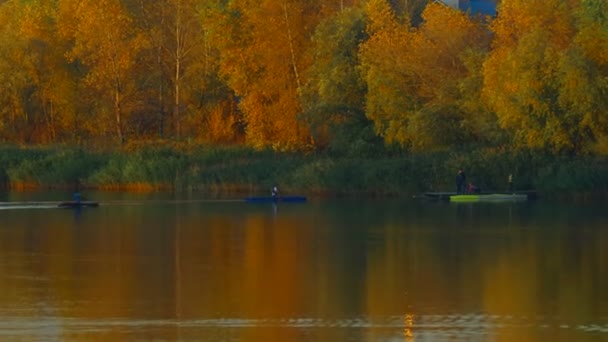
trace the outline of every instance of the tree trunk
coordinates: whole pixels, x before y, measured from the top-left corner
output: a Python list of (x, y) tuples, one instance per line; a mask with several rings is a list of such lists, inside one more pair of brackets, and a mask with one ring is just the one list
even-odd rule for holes
[(121, 94), (120, 89), (116, 89), (115, 92), (114, 108), (116, 124), (116, 131), (118, 139), (121, 145), (124, 144), (125, 140), (122, 125), (122, 119), (121, 98)]
[(283, 0), (283, 8), (285, 24), (287, 29), (287, 34), (291, 57), (291, 62), (296, 82), (297, 90), (299, 94), (301, 86), (298, 68), (297, 66), (294, 46), (293, 43), (293, 39), (291, 29), (289, 23), (289, 19), (287, 5), (287, 0)]
[(181, 133), (180, 92), (181, 64), (183, 39), (182, 35), (181, 18), (182, 13), (181, 2), (182, 1), (178, 0), (177, 3), (176, 13), (175, 32), (176, 39), (175, 62), (174, 97), (175, 95), (174, 110), (174, 115), (176, 134), (176, 138), (179, 140), (181, 137)]

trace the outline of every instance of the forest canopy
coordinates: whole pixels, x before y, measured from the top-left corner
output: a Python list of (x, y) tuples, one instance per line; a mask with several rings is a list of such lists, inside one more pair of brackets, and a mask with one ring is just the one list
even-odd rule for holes
[(433, 151), (462, 146), (531, 148), (557, 153), (608, 155), (608, 3), (604, 0), (513, 0), (498, 2), (496, 17), (475, 15), (446, 6), (439, 1), (409, 0), (13, 0), (0, 3), (0, 142), (25, 145), (52, 144), (118, 147), (130, 142), (168, 141), (250, 146), (280, 150), (359, 150), (368, 146), (416, 151)]

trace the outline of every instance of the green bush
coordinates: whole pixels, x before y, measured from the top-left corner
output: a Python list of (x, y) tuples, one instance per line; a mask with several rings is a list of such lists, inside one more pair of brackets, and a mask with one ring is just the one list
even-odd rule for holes
[(15, 162), (10, 165), (6, 172), (9, 182), (14, 183), (35, 184), (48, 187), (67, 186), (75, 186), (84, 183), (91, 173), (98, 168), (102, 161), (99, 155), (87, 153), (79, 149), (60, 149), (58, 150), (42, 150), (41, 153), (23, 152), (20, 162)]

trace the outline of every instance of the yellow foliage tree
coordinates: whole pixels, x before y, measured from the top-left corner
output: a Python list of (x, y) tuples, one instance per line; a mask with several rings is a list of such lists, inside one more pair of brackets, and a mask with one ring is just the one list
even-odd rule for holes
[(480, 22), (473, 20), (463, 13), (436, 3), (429, 4), (422, 15), (423, 23), (418, 27), (411, 27), (407, 21), (401, 25), (395, 18), (385, 0), (373, 0), (368, 3), (368, 11), (370, 39), (361, 46), (361, 57), (368, 88), (366, 108), (368, 117), (374, 121), (377, 133), (389, 143), (394, 143), (420, 150), (439, 148), (471, 139), (472, 133), (463, 125), (465, 114), (460, 103), (463, 96), (461, 84), (470, 76), (471, 68), (466, 65), (468, 56), (473, 51), (484, 51), (488, 45), (487, 31)]
[(492, 26), (495, 36), (493, 49), (484, 66), (484, 98), (492, 110), (496, 112), (501, 126), (513, 133), (514, 145), (533, 148), (547, 148), (557, 152), (576, 149), (576, 135), (572, 130), (572, 122), (567, 119), (568, 114), (558, 104), (559, 88), (559, 63), (561, 54), (570, 46), (575, 32), (571, 6), (562, 0), (512, 0), (502, 2), (498, 11), (499, 15)]
[(138, 54), (146, 45), (146, 41), (141, 34), (135, 30), (130, 17), (119, 0), (87, 0), (83, 1), (63, 0), (61, 6), (63, 16), (61, 22), (67, 24), (63, 29), (73, 41), (74, 45), (67, 55), (73, 61), (79, 60), (88, 67), (86, 78), (87, 84), (102, 96), (96, 102), (102, 114), (105, 110), (111, 114), (113, 124), (106, 126), (98, 122), (98, 128), (105, 127), (113, 127), (114, 134), (120, 143), (125, 142), (125, 117), (129, 112), (129, 105), (134, 103), (136, 94), (135, 75)]
[(563, 54), (560, 60), (560, 89), (559, 104), (563, 107), (567, 114), (565, 118), (568, 124), (574, 132), (575, 143), (578, 151), (599, 153), (604, 155), (608, 154), (608, 102), (608, 3), (602, 0), (583, 0), (577, 13), (577, 27), (578, 31), (573, 44), (570, 49)]

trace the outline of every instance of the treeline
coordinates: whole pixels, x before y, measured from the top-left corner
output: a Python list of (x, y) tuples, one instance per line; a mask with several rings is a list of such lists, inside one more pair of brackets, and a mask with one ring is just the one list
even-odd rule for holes
[(512, 0), (499, 2), (497, 18), (476, 17), (429, 0), (331, 0), (18, 0), (0, 2), (0, 142), (26, 144), (77, 144), (81, 146), (120, 146), (133, 142), (167, 140), (171, 141), (239, 145), (278, 150), (331, 150), (358, 156), (380, 150), (439, 151), (451, 147), (519, 147), (557, 154), (581, 155), (608, 154), (608, 3), (604, 0)]

